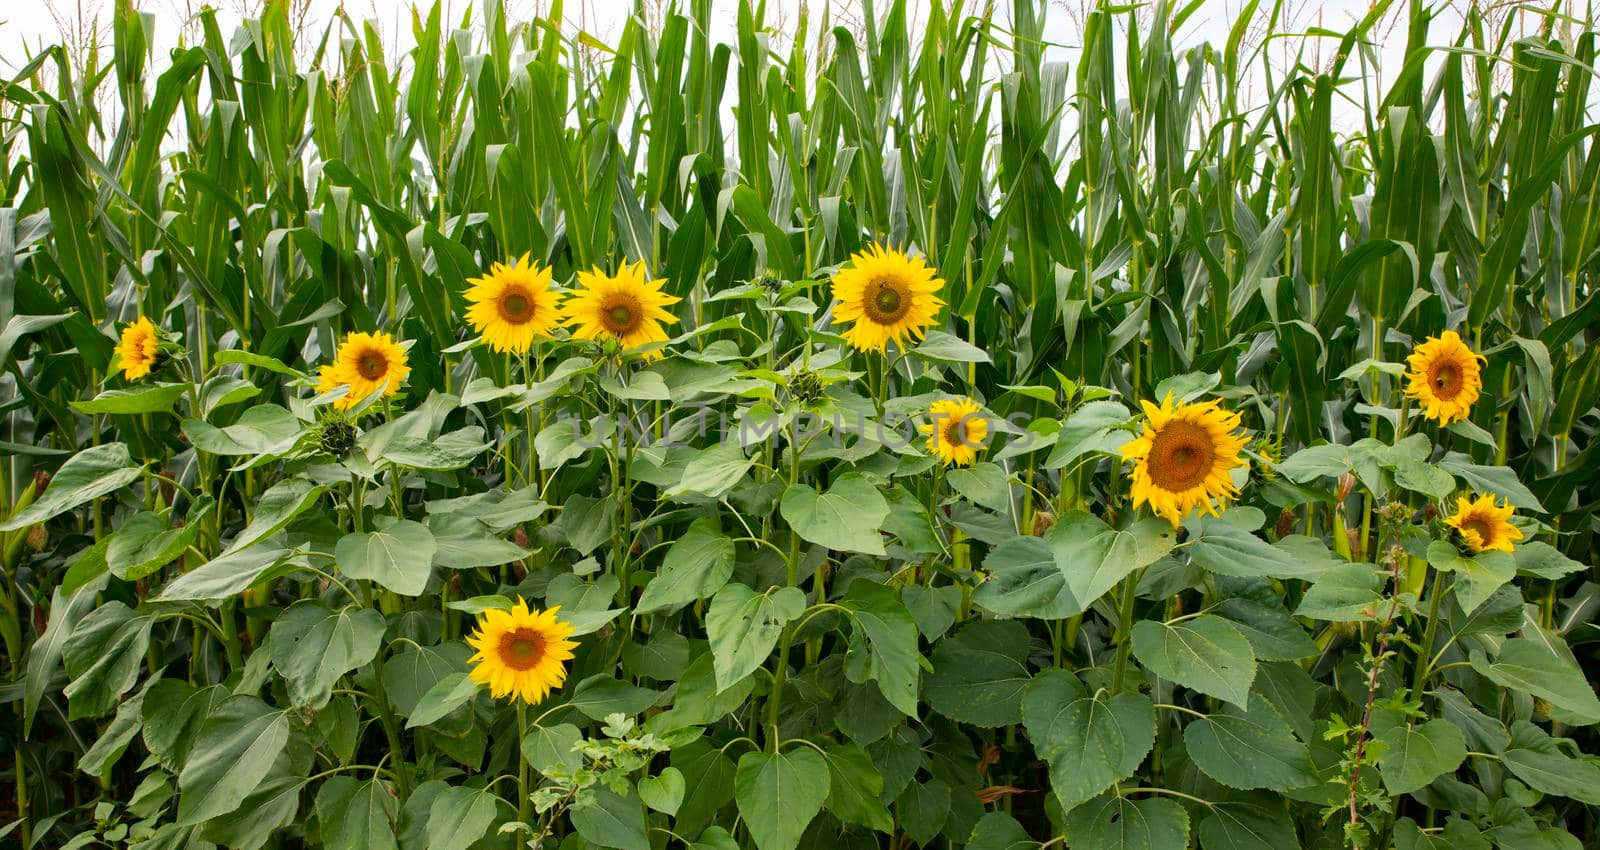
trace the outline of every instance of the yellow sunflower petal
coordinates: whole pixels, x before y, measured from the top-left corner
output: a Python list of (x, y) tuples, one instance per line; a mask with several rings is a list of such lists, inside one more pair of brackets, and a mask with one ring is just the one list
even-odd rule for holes
[(488, 685), (496, 699), (510, 696), (531, 704), (541, 702), (553, 690), (561, 687), (566, 677), (565, 661), (570, 660), (577, 644), (566, 640), (574, 628), (556, 617), (557, 606), (545, 611), (533, 610), (520, 596), (510, 610), (490, 609), (480, 616), (477, 629), (467, 642), (480, 650), (470, 659), (475, 665), (469, 674), (472, 681)]
[(334, 403), (337, 408), (346, 409), (375, 393), (390, 396), (396, 393), (410, 372), (406, 351), (387, 333), (354, 332), (347, 335), (334, 354), (334, 363), (319, 368), (318, 394), (341, 387), (348, 387), (346, 395)]
[(552, 275), (550, 269), (529, 261), (527, 254), (510, 264), (494, 263), (484, 277), (469, 279), (471, 286), (465, 294), (469, 306), (465, 315), (468, 321), (495, 352), (519, 354), (528, 351), (536, 337), (550, 337), (561, 320), (560, 295), (551, 285)]
[(1445, 523), (1455, 529), (1471, 551), (1478, 553), (1489, 551), (1513, 552), (1515, 543), (1525, 538), (1523, 532), (1509, 521), (1515, 510), (1508, 504), (1500, 506), (1492, 495), (1481, 495), (1473, 499), (1462, 497), (1457, 499), (1455, 512), (1445, 519)]
[(1141, 435), (1123, 446), (1122, 458), (1133, 463), (1131, 494), (1136, 508), (1147, 504), (1151, 511), (1177, 526), (1184, 516), (1197, 509), (1213, 515), (1239, 493), (1231, 478), (1232, 470), (1247, 463), (1240, 455), (1248, 439), (1234, 431), (1239, 425), (1239, 416), (1222, 409), (1215, 401), (1174, 405), (1169, 395), (1159, 407), (1143, 401), (1146, 417)]
[(1485, 359), (1471, 350), (1455, 331), (1445, 331), (1441, 336), (1429, 338), (1415, 348), (1407, 359), (1409, 370), (1406, 376), (1406, 395), (1417, 402), (1424, 415), (1442, 424), (1447, 424), (1467, 418), (1482, 389), (1482, 365)]
[[(615, 275), (608, 275), (598, 267), (577, 274), (579, 289), (565, 302), (565, 323), (575, 339), (615, 341), (624, 350), (669, 340), (662, 325), (676, 323), (679, 319), (665, 308), (681, 299), (661, 291), (665, 279), (648, 280), (644, 263), (640, 262), (620, 267)], [(654, 359), (661, 357), (660, 351), (651, 351), (645, 358)]]
[(902, 350), (911, 342), (922, 338), (928, 328), (933, 326), (943, 302), (937, 295), (944, 283), (921, 257), (913, 257), (875, 244), (852, 256), (850, 263), (835, 274), (832, 283), (834, 297), (839, 301), (833, 312), (835, 321), (852, 324), (842, 335), (858, 350), (883, 351), (891, 340)]
[(979, 449), (983, 447), (988, 434), (988, 424), (978, 404), (970, 398), (936, 400), (929, 407), (930, 422), (922, 428), (929, 436), (927, 449), (945, 465), (965, 466), (974, 463)]
[(132, 381), (142, 379), (151, 373), (157, 361), (159, 348), (159, 337), (156, 327), (148, 318), (141, 316), (123, 328), (117, 349), (125, 380)]

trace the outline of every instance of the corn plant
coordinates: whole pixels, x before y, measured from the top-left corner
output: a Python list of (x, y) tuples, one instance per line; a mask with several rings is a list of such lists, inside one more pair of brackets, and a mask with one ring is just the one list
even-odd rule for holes
[[(232, 32), (204, 9), (168, 56), (153, 51), (155, 15), (118, 0), (109, 44), (45, 48), (0, 87), (0, 640), (1, 840), (23, 848), (690, 848), (1549, 849), (1594, 847), (1600, 803), (1597, 584), (1600, 160), (1590, 108), (1597, 30), (1574, 5), (1462, 10), (1459, 25), (1426, 3), (1379, 0), (1345, 32), (1295, 25), (1281, 4), (1245, 3), (1222, 44), (1178, 45), (1199, 4), (1100, 4), (1087, 11), (1070, 65), (1047, 44), (1044, 2), (890, 1), (782, 18), (754, 0), (638, 5), (612, 41), (579, 30), (559, 0), (526, 19), (489, 0), (450, 20), (439, 4), (413, 8), (408, 51), (344, 12), (307, 33), (288, 0), (269, 0)], [(1404, 63), (1380, 68), (1379, 42), (1398, 38)]]

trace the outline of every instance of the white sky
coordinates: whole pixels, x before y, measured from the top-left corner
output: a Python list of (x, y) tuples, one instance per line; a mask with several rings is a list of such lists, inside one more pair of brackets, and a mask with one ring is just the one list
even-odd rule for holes
[[(110, 38), (109, 16), (115, 0), (0, 0), (0, 72), (17, 69), (41, 45), (81, 36), (72, 29), (79, 18), (98, 20), (105, 42)], [(355, 19), (375, 21), (383, 33), (391, 62), (411, 47), (410, 0), (292, 0), (294, 8), (305, 7), (310, 30), (319, 35), (341, 5)], [(1300, 33), (1317, 28), (1342, 34), (1369, 9), (1369, 0), (1287, 0), (1281, 32)], [(1084, 9), (1094, 7), (1094, 0), (1048, 0), (1045, 27), (1048, 60), (1065, 61), (1076, 72)], [(614, 43), (634, 0), (566, 0), (565, 28), (571, 33), (581, 29), (608, 43)], [(1246, 0), (1207, 0), (1178, 33), (1177, 45), (1181, 50), (1207, 42), (1223, 50), (1235, 15)], [(165, 56), (205, 0), (134, 0), (135, 5), (156, 17), (154, 73), (163, 69)], [(1380, 91), (1401, 68), (1406, 37), (1403, 17), (1407, 1), (1396, 0), (1401, 22), (1376, 32), (1378, 63), (1369, 69), (1371, 90)], [(1268, 57), (1275, 69), (1285, 69), (1299, 53), (1313, 67), (1321, 67), (1337, 46), (1334, 38), (1290, 38), (1275, 39)], [(224, 37), (231, 36), (245, 9), (259, 9), (263, 0), (209, 0), (216, 8)], [(714, 0), (713, 39), (726, 43), (734, 42), (737, 0)], [(1431, 29), (1430, 42), (1440, 45), (1455, 41), (1460, 16), (1449, 7), (1454, 0), (1431, 0), (1444, 8)], [(767, 25), (775, 30), (796, 19), (803, 0), (768, 0)], [(1358, 129), (1362, 110), (1353, 102), (1335, 98), (1335, 126), (1346, 131)], [(525, 20), (544, 10), (549, 0), (504, 0), (512, 20)], [(445, 0), (446, 28), (459, 24), (471, 0)], [(835, 18), (858, 19), (862, 0), (832, 0)], [(928, 16), (928, 0), (908, 0), (913, 33)], [(1007, 27), (1011, 14), (1012, 0), (996, 0), (996, 20)], [(818, 30), (816, 18), (829, 0), (810, 0), (812, 38)], [(1361, 63), (1353, 57), (1345, 68), (1346, 76), (1362, 73)], [(643, 0), (647, 9), (665, 6), (670, 0)], [(1274, 3), (1264, 0), (1256, 13), (1259, 19)], [(1119, 64), (1122, 58), (1123, 39), (1114, 42)], [(986, 0), (965, 0), (969, 11)], [(732, 90), (725, 94), (725, 108), (732, 108)], [(1253, 93), (1261, 93), (1259, 66)], [(876, 0), (880, 14), (890, 0)], [(433, 0), (418, 4), (426, 11)]]
[[(61, 22), (71, 22), (81, 16), (108, 19), (113, 0), (5, 0), (0, 3), (0, 57), (13, 66), (21, 60), (23, 42), (31, 46), (57, 40)], [(409, 0), (295, 0), (295, 7), (307, 3), (311, 21), (327, 21), (341, 4), (353, 17), (383, 21), (385, 31), (409, 37)], [(633, 0), (568, 0), (567, 21), (603, 37), (617, 34)], [(1204, 41), (1223, 45), (1236, 10), (1244, 4), (1238, 0), (1208, 0), (1185, 27), (1184, 47)], [(1330, 0), (1320, 3), (1287, 3), (1293, 17), (1302, 25), (1317, 24), (1340, 31), (1366, 11), (1368, 0)], [(1075, 45), (1082, 8), (1092, 7), (1092, 0), (1050, 0), (1047, 13), (1047, 39)], [(190, 14), (205, 4), (196, 0), (135, 0), (136, 6), (157, 16), (158, 39), (170, 40)], [(715, 20), (723, 30), (717, 37), (732, 42), (738, 0), (714, 0)], [(258, 9), (262, 0), (213, 0), (225, 28), (238, 22), (243, 9)], [(769, 21), (793, 19), (800, 0), (769, 0)], [(532, 0), (505, 0), (510, 13), (526, 15), (540, 10), (547, 4)], [(859, 17), (860, 0), (834, 0), (834, 9)], [(914, 20), (926, 19), (927, 0), (909, 0)], [(467, 6), (466, 0), (447, 0), (446, 7), (460, 14)], [(1009, 18), (1010, 0), (998, 0), (998, 17)], [(821, 0), (810, 4), (814, 18), (824, 4)], [(879, 12), (888, 6), (888, 0), (878, 0)], [(968, 10), (983, 0), (969, 0)], [(665, 4), (646, 1), (647, 7)], [(1260, 13), (1271, 5), (1262, 2)]]
[[(113, 0), (0, 0), (0, 66), (16, 69), (37, 46), (59, 41), (64, 27), (70, 30), (80, 17), (99, 20), (107, 39)], [(390, 43), (410, 47), (410, 0), (293, 0), (295, 6), (308, 5), (308, 19), (318, 31), (342, 5), (353, 18), (377, 20)], [(566, 19), (568, 31), (581, 28), (609, 43), (614, 41), (628, 12), (633, 8), (633, 0), (568, 0)], [(1219, 48), (1225, 44), (1232, 21), (1243, 0), (1207, 0), (1180, 32), (1179, 47), (1189, 47), (1208, 41)], [(1046, 39), (1054, 45), (1051, 57), (1075, 61), (1083, 9), (1093, 5), (1092, 0), (1051, 0), (1046, 11)], [(1288, 3), (1291, 30), (1317, 25), (1341, 32), (1367, 10), (1369, 0), (1330, 0), (1320, 3)], [(156, 16), (157, 57), (176, 43), (177, 35), (202, 0), (135, 0), (135, 5)], [(714, 39), (733, 42), (738, 0), (714, 0)], [(237, 25), (243, 9), (258, 9), (262, 0), (212, 0), (226, 36)], [(768, 0), (768, 25), (795, 20), (802, 0)], [(537, 0), (505, 0), (511, 15), (531, 16), (548, 4)], [(833, 9), (848, 18), (859, 18), (860, 0), (834, 0)], [(457, 23), (469, 0), (446, 0), (446, 23)], [(927, 19), (928, 0), (909, 0), (912, 23)], [(1384, 53), (1398, 56), (1406, 40), (1401, 36), (1384, 40)], [(1011, 0), (997, 0), (997, 19), (1010, 19)], [(825, 0), (811, 2), (813, 34)], [(647, 0), (646, 7), (665, 5), (661, 0)], [(967, 0), (969, 10), (984, 0)], [(880, 13), (889, 0), (878, 0)], [(1263, 2), (1258, 16), (1272, 4)], [(432, 0), (420, 4), (425, 10)]]

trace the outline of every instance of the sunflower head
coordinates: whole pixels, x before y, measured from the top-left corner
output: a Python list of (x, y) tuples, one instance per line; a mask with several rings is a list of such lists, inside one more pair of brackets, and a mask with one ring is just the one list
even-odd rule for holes
[[(566, 302), (564, 324), (570, 328), (575, 339), (614, 341), (624, 350), (669, 340), (662, 325), (675, 323), (679, 320), (665, 308), (681, 299), (661, 291), (665, 279), (647, 280), (645, 265), (642, 261), (620, 267), (615, 275), (608, 275), (597, 267), (577, 274), (579, 289)], [(660, 358), (660, 351), (647, 354), (647, 359)]]
[(567, 639), (575, 631), (571, 625), (558, 619), (559, 605), (543, 611), (533, 611), (521, 597), (510, 610), (496, 609), (485, 611), (478, 621), (477, 628), (466, 640), (477, 652), (468, 660), (475, 665), (470, 674), (471, 680), (488, 686), (495, 698), (512, 697), (531, 705), (538, 704), (552, 691), (561, 687), (567, 675), (565, 662), (571, 659), (577, 643)]
[(834, 313), (836, 321), (854, 323), (842, 335), (858, 350), (883, 351), (891, 339), (903, 350), (909, 341), (921, 338), (928, 327), (934, 325), (940, 308), (944, 303), (937, 295), (944, 283), (922, 259), (874, 244), (851, 258), (850, 263), (835, 274), (832, 281), (833, 293), (839, 302)]
[(335, 402), (337, 409), (348, 409), (374, 393), (391, 396), (396, 393), (410, 372), (406, 351), (387, 333), (354, 332), (347, 335), (336, 351), (333, 364), (320, 366), (316, 390), (320, 394), (342, 387), (348, 388), (346, 394)]
[(1482, 386), (1482, 365), (1484, 358), (1471, 350), (1455, 331), (1445, 331), (1440, 337), (1431, 337), (1416, 347), (1409, 356), (1406, 395), (1416, 400), (1427, 417), (1445, 425), (1467, 418), (1473, 403), (1478, 399)]
[(527, 254), (510, 264), (495, 263), (483, 277), (470, 279), (471, 286), (464, 296), (470, 303), (466, 315), (468, 321), (494, 351), (520, 354), (527, 351), (536, 337), (549, 337), (560, 321), (559, 293), (551, 287), (551, 270), (536, 263), (531, 263)]
[(1468, 548), (1474, 553), (1489, 551), (1513, 552), (1515, 542), (1524, 538), (1523, 532), (1509, 522), (1514, 510), (1511, 505), (1498, 506), (1493, 495), (1480, 495), (1475, 498), (1458, 497), (1456, 511), (1445, 519), (1445, 523), (1455, 529)]
[(930, 422), (921, 426), (922, 432), (928, 435), (927, 448), (945, 465), (968, 466), (975, 461), (978, 451), (982, 449), (989, 435), (989, 425), (978, 404), (969, 398), (939, 400), (932, 403), (929, 410)]
[(1152, 511), (1177, 526), (1183, 517), (1197, 507), (1213, 515), (1238, 493), (1229, 473), (1247, 462), (1239, 456), (1249, 439), (1239, 432), (1239, 415), (1222, 409), (1213, 401), (1173, 405), (1170, 393), (1160, 406), (1143, 401), (1146, 418), (1141, 435), (1123, 446), (1122, 457), (1135, 463), (1131, 478), (1134, 508), (1147, 503)]
[(141, 316), (123, 328), (117, 350), (125, 380), (137, 381), (151, 374), (162, 366), (166, 358), (161, 346), (162, 340), (160, 332), (147, 317)]

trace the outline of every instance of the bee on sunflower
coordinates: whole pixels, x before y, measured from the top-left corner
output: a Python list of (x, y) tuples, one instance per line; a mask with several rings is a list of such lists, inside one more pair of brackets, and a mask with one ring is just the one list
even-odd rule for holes
[(919, 427), (922, 433), (929, 435), (927, 449), (946, 466), (969, 466), (975, 461), (978, 451), (983, 448), (989, 434), (989, 421), (982, 415), (980, 406), (970, 398), (965, 397), (957, 399), (942, 399), (931, 403), (929, 411), (930, 422)]
[(1510, 503), (1500, 507), (1492, 495), (1479, 495), (1475, 498), (1458, 497), (1455, 512), (1443, 520), (1446, 524), (1455, 529), (1468, 548), (1475, 554), (1490, 551), (1513, 552), (1515, 542), (1524, 539), (1524, 533), (1509, 521), (1514, 512)]
[(557, 617), (559, 605), (543, 611), (532, 610), (520, 596), (511, 610), (493, 609), (485, 611), (478, 621), (477, 628), (466, 640), (477, 651), (468, 660), (475, 665), (469, 674), (472, 681), (487, 685), (495, 698), (513, 697), (534, 706), (563, 685), (567, 672), (564, 662), (574, 658), (572, 651), (579, 644), (569, 639), (575, 628)]
[(348, 409), (374, 393), (381, 393), (384, 397), (393, 396), (404, 382), (410, 371), (406, 350), (387, 333), (351, 332), (336, 349), (333, 363), (320, 366), (316, 391), (319, 395), (346, 386), (347, 393), (334, 403), (339, 410)]
[(1445, 331), (1441, 336), (1429, 338), (1417, 346), (1407, 358), (1408, 366), (1406, 396), (1418, 401), (1425, 415), (1443, 425), (1466, 419), (1482, 388), (1482, 365), (1486, 358), (1471, 350), (1455, 331)]
[(116, 351), (124, 379), (131, 382), (140, 380), (159, 370), (167, 363), (177, 346), (166, 337), (147, 317), (139, 316), (136, 320), (126, 325), (122, 330)]
[[(564, 324), (571, 329), (573, 338), (583, 340), (613, 340), (624, 350), (669, 340), (662, 324), (674, 324), (679, 320), (665, 308), (682, 300), (662, 291), (665, 279), (649, 280), (643, 260), (631, 265), (622, 265), (614, 275), (608, 275), (598, 267), (577, 274), (579, 288), (564, 304)], [(646, 359), (656, 359), (662, 356), (658, 350), (646, 354)]]
[(493, 350), (500, 353), (524, 354), (528, 351), (537, 337), (550, 337), (561, 321), (560, 293), (551, 286), (552, 273), (549, 268), (530, 261), (529, 255), (525, 255), (509, 264), (494, 263), (485, 275), (468, 281), (472, 285), (464, 296), (470, 303), (466, 313), (467, 320)]
[(945, 284), (922, 259), (875, 244), (852, 256), (849, 265), (839, 270), (832, 278), (833, 293), (839, 302), (833, 315), (837, 321), (853, 323), (842, 336), (858, 350), (883, 352), (890, 340), (903, 350), (910, 341), (920, 340), (928, 328), (933, 326), (943, 302), (937, 295)]
[(1159, 406), (1146, 401), (1142, 403), (1146, 418), (1141, 436), (1122, 446), (1122, 459), (1134, 462), (1131, 491), (1135, 508), (1147, 504), (1154, 513), (1169, 520), (1175, 528), (1190, 511), (1200, 508), (1213, 515), (1239, 494), (1231, 479), (1232, 470), (1248, 462), (1239, 456), (1249, 439), (1239, 431), (1240, 415), (1222, 409), (1216, 401), (1174, 404), (1169, 394)]

